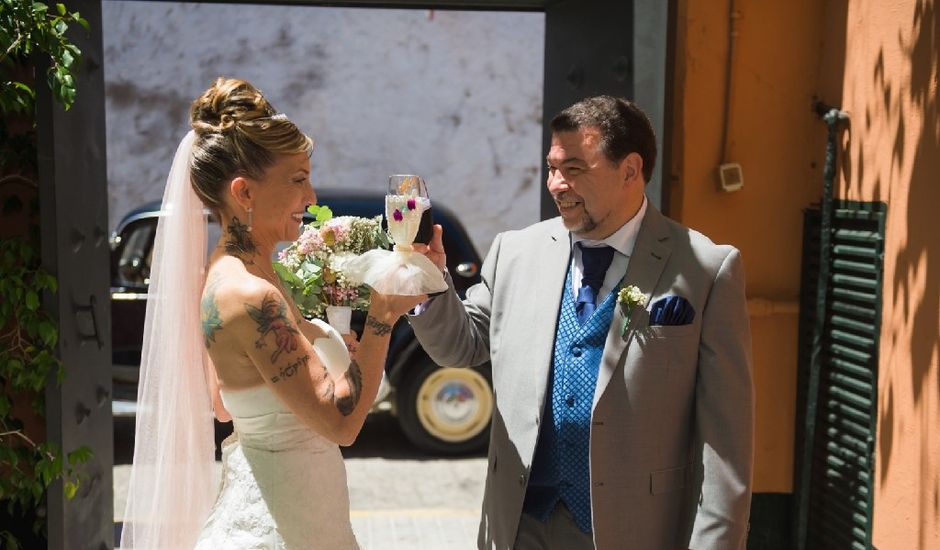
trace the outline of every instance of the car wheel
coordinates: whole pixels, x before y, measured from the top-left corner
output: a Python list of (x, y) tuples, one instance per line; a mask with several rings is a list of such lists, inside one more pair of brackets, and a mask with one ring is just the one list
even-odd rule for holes
[(411, 442), (424, 451), (437, 454), (458, 454), (482, 449), (488, 442), (490, 421), (494, 405), (488, 365), (483, 368), (442, 368), (428, 359), (405, 376), (397, 389), (397, 405), (399, 422), (404, 433)]

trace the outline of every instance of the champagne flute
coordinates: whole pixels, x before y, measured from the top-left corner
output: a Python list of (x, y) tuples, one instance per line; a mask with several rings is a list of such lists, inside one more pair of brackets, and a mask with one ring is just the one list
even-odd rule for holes
[(395, 250), (404, 251), (410, 251), (414, 242), (430, 242), (432, 222), (430, 209), (431, 205), (426, 184), (420, 176), (404, 174), (389, 176), (388, 185), (388, 192), (386, 196), (386, 218), (389, 231), (395, 244)]

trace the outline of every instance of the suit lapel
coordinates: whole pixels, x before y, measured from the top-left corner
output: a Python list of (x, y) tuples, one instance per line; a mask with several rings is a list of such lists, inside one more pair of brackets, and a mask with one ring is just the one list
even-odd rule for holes
[[(629, 259), (627, 271), (619, 287), (611, 292), (617, 292), (619, 288), (631, 285), (637, 286), (645, 296), (647, 306), (672, 250), (672, 246), (669, 240), (669, 230), (665, 220), (661, 213), (649, 204), (640, 228), (632, 255)], [(645, 316), (645, 307), (634, 307), (631, 313), (626, 333), (621, 337), (621, 329), (625, 318), (623, 310), (619, 304), (615, 304), (615, 310), (607, 337), (598, 375), (596, 388), (592, 407), (597, 405), (635, 332)]]
[[(529, 304), (534, 304), (529, 309), (531, 317), (532, 336), (531, 345), (535, 396), (540, 412), (543, 408), (557, 329), (558, 314), (562, 292), (570, 291), (565, 285), (570, 259), (571, 250), (568, 232), (559, 219), (557, 224), (549, 233), (548, 237), (539, 242), (533, 249), (531, 259), (534, 268), (532, 272), (539, 274), (531, 282)], [(536, 304), (544, 304), (543, 308)]]

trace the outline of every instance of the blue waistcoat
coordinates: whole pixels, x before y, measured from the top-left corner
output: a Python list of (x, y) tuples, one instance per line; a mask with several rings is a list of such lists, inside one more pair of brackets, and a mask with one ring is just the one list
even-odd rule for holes
[(617, 292), (611, 292), (584, 325), (579, 325), (571, 290), (571, 272), (570, 266), (561, 302), (561, 309), (554, 347), (550, 383), (547, 391), (544, 414), (524, 504), (524, 511), (542, 521), (546, 521), (559, 500), (563, 501), (574, 517), (579, 528), (586, 533), (592, 532), (591, 511), (589, 451), (592, 407), (598, 372), (606, 339), (613, 316)]

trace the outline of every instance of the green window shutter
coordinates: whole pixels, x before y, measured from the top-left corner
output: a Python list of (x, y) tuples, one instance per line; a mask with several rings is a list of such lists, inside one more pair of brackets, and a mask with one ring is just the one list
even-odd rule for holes
[(883, 203), (844, 202), (836, 202), (833, 220), (825, 315), (816, 399), (806, 399), (815, 388), (807, 388), (814, 327), (816, 286), (819, 282), (819, 210), (809, 210), (805, 213), (799, 342), (798, 406), (803, 418), (798, 422), (797, 441), (801, 441), (805, 421), (809, 418), (815, 422), (811, 465), (798, 464), (798, 468), (810, 467), (810, 486), (798, 489), (809, 492), (805, 548), (843, 548), (863, 550), (871, 548), (872, 505), (877, 402), (877, 380), (882, 292), (883, 254), (886, 208)]

